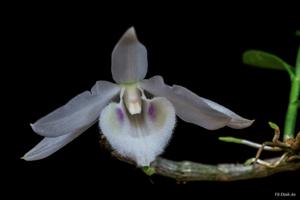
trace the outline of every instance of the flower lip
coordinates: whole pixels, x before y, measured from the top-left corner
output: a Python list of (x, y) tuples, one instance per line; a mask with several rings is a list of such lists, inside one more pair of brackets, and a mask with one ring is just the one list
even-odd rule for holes
[[(142, 111), (140, 114), (132, 115), (128, 112), (126, 110), (124, 103), (122, 100), (118, 103), (111, 103), (103, 109), (100, 117), (99, 124), (102, 132), (116, 152), (122, 156), (129, 158), (136, 162), (138, 166), (149, 166), (151, 162), (155, 159), (157, 155), (161, 154), (165, 148), (172, 135), (176, 120), (175, 110), (173, 106), (166, 98), (160, 97), (155, 97), (152, 99), (146, 99), (142, 98)], [(124, 116), (122, 123), (119, 119), (117, 109), (121, 109)], [(155, 117), (149, 114), (149, 110), (155, 111)]]

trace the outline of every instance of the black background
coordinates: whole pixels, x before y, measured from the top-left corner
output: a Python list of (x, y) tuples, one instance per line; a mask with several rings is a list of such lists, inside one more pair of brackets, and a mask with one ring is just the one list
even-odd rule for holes
[[(212, 164), (228, 162), (242, 162), (255, 155), (256, 150), (240, 145), (222, 143), (216, 139), (220, 136), (236, 136), (259, 142), (272, 139), (272, 131), (266, 122), (272, 121), (283, 127), (289, 91), (289, 79), (287, 73), (253, 68), (242, 64), (241, 56), (244, 51), (250, 49), (260, 49), (279, 55), (290, 64), (294, 64), (299, 41), (295, 36), (295, 31), (300, 28), (298, 15), (292, 10), (287, 14), (280, 11), (287, 8), (280, 7), (276, 10), (269, 10), (245, 4), (238, 8), (222, 9), (222, 5), (207, 7), (198, 5), (187, 7), (179, 5), (176, 9), (169, 6), (164, 7), (158, 5), (152, 9), (146, 3), (134, 5), (140, 8), (128, 9), (120, 5), (109, 9), (105, 6), (57, 5), (16, 5), (4, 16), (7, 47), (4, 56), (8, 61), (5, 65), (8, 73), (4, 80), (4, 89), (8, 97), (4, 109), (9, 109), (6, 135), (10, 135), (9, 140), (3, 140), (3, 146), (8, 145), (5, 152), (12, 164), (5, 173), (5, 185), (14, 190), (11, 194), (21, 194), (30, 197), (38, 196), (38, 191), (46, 196), (77, 195), (95, 196), (100, 198), (106, 194), (114, 195), (119, 194), (129, 197), (142, 197), (137, 194), (142, 191), (145, 197), (152, 193), (158, 198), (157, 190), (172, 195), (180, 193), (188, 197), (194, 196), (200, 198), (221, 196), (226, 198), (251, 196), (256, 197), (265, 196), (269, 199), (276, 199), (275, 192), (286, 192), (300, 194), (298, 183), (300, 176), (299, 172), (287, 172), (260, 179), (232, 182), (193, 182), (185, 184), (177, 184), (175, 180), (158, 176), (148, 177), (135, 167), (116, 160), (106, 151), (99, 146), (99, 136), (97, 124), (77, 139), (50, 157), (40, 161), (28, 162), (18, 159), (42, 139), (31, 130), (29, 124), (62, 105), (76, 95), (92, 87), (97, 80), (112, 80), (110, 72), (110, 57), (113, 47), (129, 26), (135, 26), (139, 40), (148, 48), (149, 69), (147, 77), (159, 74), (163, 76), (166, 83), (182, 85), (202, 96), (217, 102), (231, 109), (244, 117), (257, 120), (252, 127), (242, 130), (224, 128), (213, 132), (184, 122), (179, 119), (171, 142), (162, 156), (174, 160), (189, 160)], [(263, 154), (270, 157), (275, 154)], [(15, 106), (7, 106), (11, 103)]]

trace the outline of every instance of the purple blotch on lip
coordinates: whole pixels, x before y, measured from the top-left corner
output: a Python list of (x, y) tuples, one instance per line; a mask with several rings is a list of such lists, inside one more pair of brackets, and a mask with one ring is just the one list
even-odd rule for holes
[(154, 120), (156, 116), (156, 112), (155, 107), (151, 102), (148, 109), (148, 114), (152, 120)]
[(119, 121), (123, 122), (124, 120), (124, 114), (122, 109), (121, 108), (117, 108), (116, 110), (117, 116)]

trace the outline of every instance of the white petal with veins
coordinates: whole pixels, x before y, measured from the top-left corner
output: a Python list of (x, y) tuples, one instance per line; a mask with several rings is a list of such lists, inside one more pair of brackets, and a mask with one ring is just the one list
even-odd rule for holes
[(124, 34), (114, 48), (112, 55), (112, 64), (111, 68), (113, 79), (118, 83), (122, 83), (135, 82), (143, 79), (146, 75), (148, 67), (147, 52), (145, 46), (138, 41), (135, 31), (133, 27), (130, 27)]
[(72, 99), (66, 104), (47, 115), (43, 117), (33, 124), (31, 125), (33, 130), (40, 135), (48, 137), (55, 137), (76, 132), (82, 128), (96, 122), (104, 106), (115, 96), (119, 93), (120, 89), (118, 85), (111, 83), (107, 81), (98, 81), (93, 87), (90, 92), (86, 91), (78, 95)]
[(138, 166), (149, 166), (156, 156), (162, 153), (170, 138), (176, 121), (175, 111), (171, 103), (166, 99), (161, 97), (157, 97), (150, 100), (144, 99), (143, 102), (142, 112), (140, 114), (130, 115), (121, 101), (118, 105), (117, 103), (112, 103), (105, 107), (100, 116), (100, 127), (103, 133), (113, 148), (121, 155), (129, 158), (135, 161)]
[(82, 133), (90, 127), (92, 125), (84, 127), (83, 127), (76, 132), (56, 137), (46, 137), (33, 148), (21, 158), (27, 161), (32, 161), (42, 159), (51, 155), (79, 136)]
[(161, 96), (165, 97), (172, 102), (176, 110), (176, 114), (183, 120), (203, 127), (210, 130), (218, 129), (222, 127), (227, 126), (234, 128), (244, 128), (250, 126), (254, 121), (243, 118), (226, 108), (218, 104), (207, 99), (201, 97), (192, 92), (184, 87), (175, 85), (171, 87), (165, 84), (161, 76), (155, 76), (153, 77), (142, 81), (140, 85), (144, 90), (156, 96)]
[(253, 120), (249, 120), (244, 118), (240, 116), (223, 106), (210, 100), (206, 99), (203, 100), (208, 104), (208, 105), (214, 109), (226, 114), (226, 115), (232, 117), (227, 125), (229, 127), (237, 129), (241, 129), (249, 126), (255, 121)]

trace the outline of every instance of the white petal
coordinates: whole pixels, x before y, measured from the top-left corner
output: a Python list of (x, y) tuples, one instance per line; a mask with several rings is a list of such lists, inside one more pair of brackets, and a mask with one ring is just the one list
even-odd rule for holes
[(202, 98), (204, 99), (204, 100), (208, 105), (214, 109), (219, 111), (227, 115), (228, 117), (229, 115), (231, 119), (227, 125), (227, 126), (232, 128), (239, 129), (247, 127), (251, 125), (254, 121), (255, 120), (249, 120), (244, 118), (240, 116), (228, 109), (221, 105), (214, 102), (210, 100)]
[(117, 95), (120, 90), (119, 86), (109, 82), (105, 81), (98, 81), (92, 88), (91, 92), (87, 91), (84, 92), (75, 97), (66, 104), (47, 115), (31, 125), (33, 130), (37, 133), (43, 136), (50, 137), (54, 137), (75, 133), (83, 127), (95, 123), (100, 115), (101, 111), (106, 104), (116, 95)]
[(147, 51), (143, 44), (138, 41), (135, 31), (133, 27), (130, 27), (121, 38), (114, 48), (112, 55), (112, 67), (111, 67), (113, 79), (118, 83), (135, 82), (143, 79), (146, 75), (148, 66), (147, 55)]
[(91, 126), (87, 126), (82, 128), (76, 132), (69, 134), (61, 135), (63, 136), (54, 137), (48, 138), (50, 137), (46, 137), (39, 143), (21, 158), (27, 161), (30, 161), (42, 159), (54, 153), (73, 140), (77, 137), (83, 132)]
[(171, 87), (165, 84), (161, 76), (155, 76), (147, 80), (144, 80), (140, 83), (141, 87), (152, 94), (156, 96), (163, 96), (167, 98), (171, 101), (174, 106), (176, 110), (176, 114), (183, 120), (203, 127), (207, 129), (212, 130), (227, 126), (234, 128), (244, 128), (249, 126), (254, 122), (239, 116), (233, 112), (222, 106), (207, 99), (198, 96), (194, 93), (183, 87), (175, 85)]
[(104, 135), (115, 150), (121, 155), (136, 161), (138, 166), (149, 166), (152, 161), (160, 154), (162, 153), (170, 138), (176, 121), (175, 111), (171, 103), (165, 98), (160, 97), (149, 100), (143, 100), (142, 114), (131, 115), (127, 112), (123, 104), (110, 103), (102, 112), (100, 119), (100, 127)]

